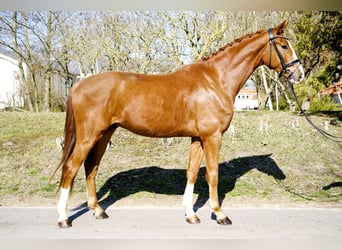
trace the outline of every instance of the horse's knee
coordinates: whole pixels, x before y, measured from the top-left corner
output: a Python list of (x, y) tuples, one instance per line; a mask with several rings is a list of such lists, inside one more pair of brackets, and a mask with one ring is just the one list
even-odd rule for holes
[(218, 182), (218, 172), (216, 171), (207, 171), (206, 174), (206, 179), (209, 185), (212, 185), (217, 186)]

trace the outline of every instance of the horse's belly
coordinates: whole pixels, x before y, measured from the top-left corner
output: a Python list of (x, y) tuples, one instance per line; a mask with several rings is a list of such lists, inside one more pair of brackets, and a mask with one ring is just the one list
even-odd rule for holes
[(119, 123), (120, 126), (132, 132), (143, 136), (152, 137), (175, 137), (194, 136), (198, 136), (198, 132), (197, 132), (195, 127), (192, 122), (186, 121), (178, 122), (180, 121), (162, 120), (155, 117), (155, 119), (146, 121), (142, 119), (136, 119)]

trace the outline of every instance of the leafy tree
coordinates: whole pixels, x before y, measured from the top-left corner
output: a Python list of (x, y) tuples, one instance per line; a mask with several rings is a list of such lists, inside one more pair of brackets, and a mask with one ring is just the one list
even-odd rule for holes
[[(299, 16), (294, 25), (294, 29), (297, 41), (296, 46), (299, 58), (301, 58), (306, 70), (306, 77), (315, 76), (322, 85), (327, 86), (331, 84), (334, 80), (335, 74), (337, 69), (337, 65), (342, 63), (342, 56), (341, 52), (342, 46), (342, 11), (330, 12), (325, 11), (319, 12), (305, 11), (307, 12), (298, 12)], [(316, 89), (319, 89), (323, 86), (312, 86)], [(316, 84), (318, 83), (312, 80), (312, 84)]]
[(299, 86), (296, 86), (296, 91), (301, 101), (310, 101), (310, 110), (314, 111), (323, 110), (331, 110), (333, 107), (329, 98), (318, 97), (318, 92), (324, 89), (339, 79), (335, 77), (338, 70), (337, 65), (342, 64), (342, 56), (341, 52), (342, 44), (342, 12), (340, 11), (331, 12), (323, 11), (307, 11), (295, 13), (298, 15), (294, 23), (294, 32), (297, 40), (295, 45), (297, 53), (304, 66), (306, 79), (303, 85)]

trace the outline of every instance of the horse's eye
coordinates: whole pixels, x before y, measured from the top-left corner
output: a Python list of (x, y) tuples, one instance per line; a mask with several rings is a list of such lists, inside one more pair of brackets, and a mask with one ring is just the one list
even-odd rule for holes
[(287, 45), (281, 45), (281, 48), (284, 49), (288, 49)]

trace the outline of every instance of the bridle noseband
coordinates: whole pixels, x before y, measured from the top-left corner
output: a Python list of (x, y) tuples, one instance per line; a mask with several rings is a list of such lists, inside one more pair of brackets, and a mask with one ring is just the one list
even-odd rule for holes
[[(282, 69), (279, 74), (279, 79), (288, 69), (288, 68), (298, 63), (299, 66), (301, 63), (299, 59), (295, 59), (295, 60), (288, 62), (290, 63), (285, 63), (284, 59), (279, 50), (274, 40), (278, 38), (282, 38), (288, 40), (286, 37), (280, 36), (274, 36), (272, 32), (273, 29), (271, 27), (268, 31), (269, 36), (270, 48), (270, 58), (269, 65), (271, 65), (272, 51), (272, 45), (281, 63), (282, 67)], [(288, 75), (290, 76), (295, 72), (293, 71)]]

